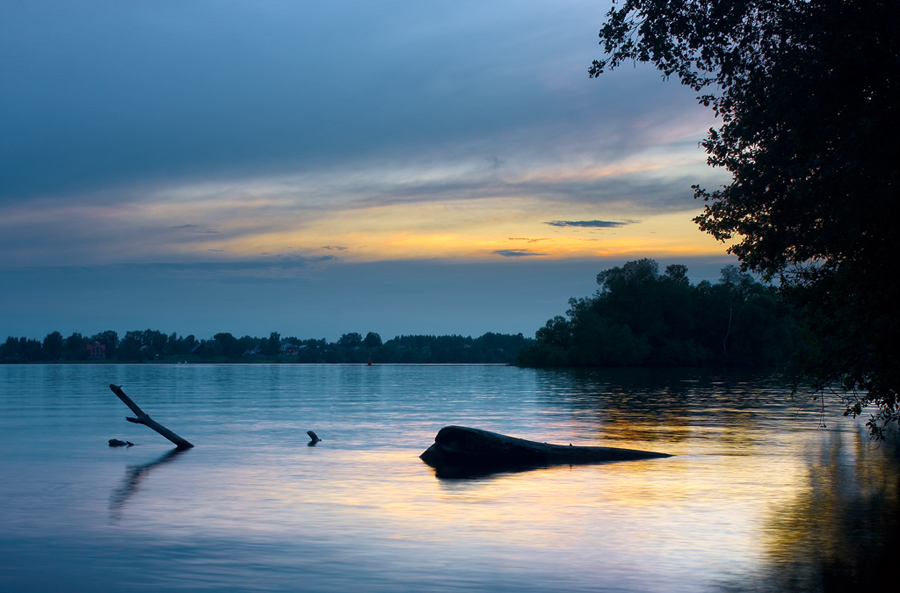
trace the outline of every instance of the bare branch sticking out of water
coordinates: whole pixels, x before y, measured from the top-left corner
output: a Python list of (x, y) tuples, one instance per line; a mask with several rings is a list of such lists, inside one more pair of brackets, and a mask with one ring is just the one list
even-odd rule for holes
[(194, 445), (157, 422), (151, 418), (128, 396), (122, 391), (121, 386), (110, 384), (110, 388), (135, 414), (137, 418), (125, 417), (130, 422), (145, 425), (163, 436), (172, 442), (180, 449), (185, 449), (192, 448)]

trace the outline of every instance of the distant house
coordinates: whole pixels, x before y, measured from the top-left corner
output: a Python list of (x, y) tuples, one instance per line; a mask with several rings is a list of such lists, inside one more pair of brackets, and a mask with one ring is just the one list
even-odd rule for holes
[(258, 356), (262, 354), (262, 350), (260, 346), (257, 346), (251, 350), (246, 350), (242, 356), (246, 358), (254, 357)]
[(299, 354), (299, 347), (296, 345), (288, 343), (280, 346), (279, 353), (280, 356), (295, 356)]
[(86, 345), (89, 355), (89, 359), (101, 360), (106, 359), (106, 345), (102, 344), (97, 341), (95, 341), (90, 344)]

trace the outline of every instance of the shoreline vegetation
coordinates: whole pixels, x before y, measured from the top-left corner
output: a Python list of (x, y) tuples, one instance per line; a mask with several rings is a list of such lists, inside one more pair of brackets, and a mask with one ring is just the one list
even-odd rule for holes
[(0, 346), (0, 363), (248, 363), (453, 364), (513, 364), (524, 367), (772, 367), (786, 362), (805, 349), (796, 312), (784, 304), (775, 289), (732, 266), (723, 267), (719, 282), (689, 283), (686, 265), (672, 264), (661, 274), (656, 261), (644, 258), (598, 273), (599, 290), (592, 296), (570, 299), (566, 317), (556, 315), (537, 331), (535, 339), (510, 334), (486, 333), (477, 338), (454, 335), (401, 335), (384, 342), (378, 333), (344, 333), (335, 343), (322, 339), (302, 339), (273, 332), (267, 337), (237, 336), (220, 332), (208, 340), (151, 330), (129, 331), (121, 340), (114, 330), (88, 336), (76, 333), (64, 338), (60, 332), (51, 332), (43, 340), (9, 337)]
[(454, 363), (507, 364), (514, 362), (519, 351), (535, 341), (522, 335), (500, 334), (488, 332), (477, 338), (454, 335), (401, 335), (384, 342), (378, 333), (370, 332), (364, 336), (356, 332), (344, 334), (335, 342), (319, 339), (300, 339), (293, 336), (283, 337), (275, 331), (267, 337), (244, 336), (239, 339), (229, 333), (219, 333), (209, 339), (198, 339), (194, 335), (182, 336), (149, 329), (128, 332), (120, 339), (117, 332), (111, 330), (89, 336), (76, 333), (64, 338), (58, 331), (48, 334), (43, 340), (9, 337), (0, 346), (0, 363), (95, 363), (106, 364), (129, 363), (310, 363), (326, 363), (421, 364)]
[(783, 302), (775, 288), (761, 283), (732, 264), (722, 269), (720, 280), (714, 284), (705, 280), (693, 286), (688, 279), (686, 265), (670, 264), (662, 274), (656, 261), (645, 258), (600, 272), (597, 277), (598, 291), (590, 297), (570, 300), (566, 316), (555, 316), (537, 331), (534, 344), (521, 350), (516, 360), (519, 366), (542, 368), (556, 367), (772, 367), (783, 365), (805, 350), (797, 312)]

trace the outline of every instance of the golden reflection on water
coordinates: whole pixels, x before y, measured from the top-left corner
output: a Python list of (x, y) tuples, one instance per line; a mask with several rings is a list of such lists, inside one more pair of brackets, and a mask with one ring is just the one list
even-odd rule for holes
[(853, 591), (880, 588), (890, 583), (888, 590), (896, 585), (895, 572), (896, 553), (900, 548), (900, 475), (897, 464), (885, 461), (898, 458), (897, 442), (876, 444), (860, 432), (834, 432), (824, 441), (810, 444), (811, 454), (807, 458), (798, 480), (800, 486), (784, 504), (769, 508), (764, 519), (763, 537), (769, 564), (774, 568), (768, 577), (771, 589), (786, 591)]
[[(463, 480), (437, 479), (433, 470), (417, 460), (417, 450), (347, 451), (323, 448), (314, 453), (277, 453), (279, 461), (261, 458), (260, 462), (193, 475), (191, 470), (173, 463), (160, 472), (156, 488), (165, 489), (168, 482), (178, 482), (179, 488), (203, 492), (202, 499), (177, 501), (151, 492), (149, 482), (141, 487), (149, 506), (138, 495), (130, 501), (129, 521), (170, 524), (156, 528), (163, 531), (184, 529), (262, 538), (274, 535), (331, 539), (351, 537), (357, 544), (376, 545), (384, 539), (453, 546), (459, 554), (483, 548), (518, 550), (517, 554), (558, 554), (562, 550), (576, 550), (584, 559), (605, 567), (613, 557), (629, 562), (647, 562), (663, 571), (719, 571), (726, 576), (734, 565), (757, 568), (770, 553), (771, 543), (760, 535), (760, 527), (773, 510), (790, 505), (803, 491), (804, 462), (796, 456), (770, 456), (689, 454), (665, 459), (571, 467), (565, 466)], [(154, 506), (168, 500), (165, 516)], [(193, 450), (178, 461), (189, 461)]]

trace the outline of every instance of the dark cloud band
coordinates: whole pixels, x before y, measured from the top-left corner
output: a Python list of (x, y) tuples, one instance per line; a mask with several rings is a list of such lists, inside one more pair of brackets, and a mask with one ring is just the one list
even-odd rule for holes
[(514, 258), (523, 257), (542, 256), (547, 254), (541, 253), (533, 252), (526, 250), (514, 250), (505, 249), (501, 250), (497, 250), (492, 253), (499, 255), (503, 257), (512, 257)]
[(564, 227), (597, 228), (616, 228), (637, 222), (632, 220), (622, 221), (608, 221), (598, 220), (576, 221), (571, 221), (556, 220), (544, 223), (551, 226)]

